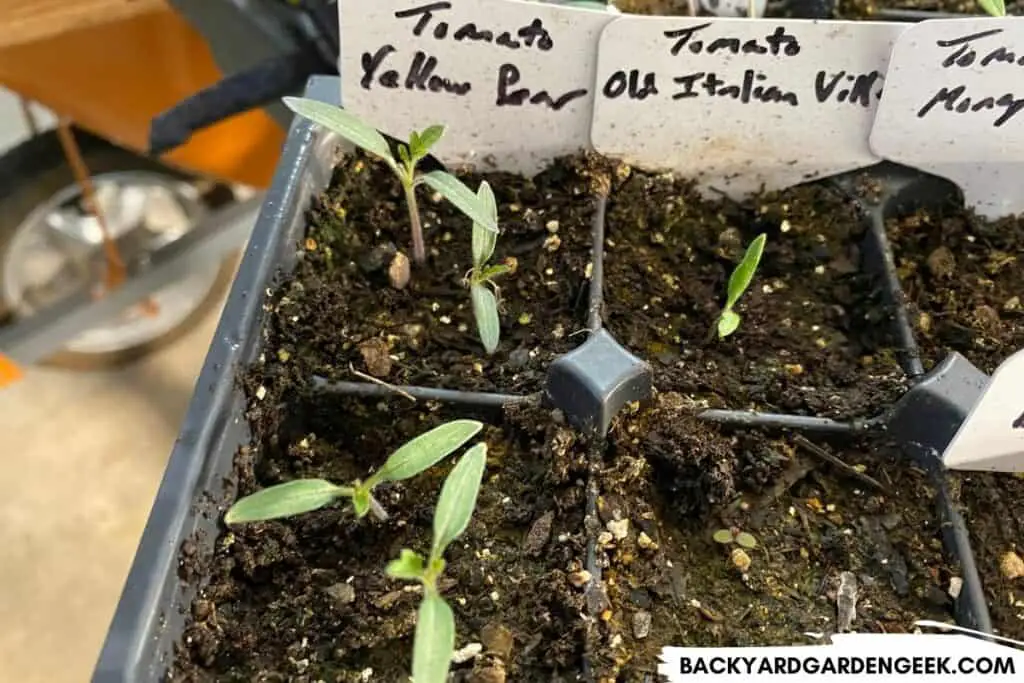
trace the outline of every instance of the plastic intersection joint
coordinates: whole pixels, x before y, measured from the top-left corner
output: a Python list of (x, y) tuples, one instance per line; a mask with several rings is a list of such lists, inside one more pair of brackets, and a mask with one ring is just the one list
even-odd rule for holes
[(959, 353), (953, 352), (926, 374), (894, 405), (886, 421), (888, 431), (899, 441), (910, 445), (923, 465), (930, 468), (941, 468), (943, 453), (981, 395), (990, 378)]
[(650, 398), (653, 390), (652, 372), (651, 367), (628, 351), (605, 330), (601, 329), (591, 334), (582, 345), (557, 359), (549, 368), (547, 378), (547, 393), (555, 407), (563, 411), (573, 425), (588, 435), (602, 437), (606, 435), (612, 420), (622, 407), (629, 403)]

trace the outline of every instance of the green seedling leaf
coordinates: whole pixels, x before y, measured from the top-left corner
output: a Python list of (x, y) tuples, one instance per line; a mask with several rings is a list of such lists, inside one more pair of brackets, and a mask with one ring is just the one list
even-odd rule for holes
[(734, 537), (731, 531), (727, 529), (719, 529), (713, 535), (713, 540), (718, 543), (725, 545), (730, 544), (734, 541)]
[(412, 676), (414, 683), (445, 683), (447, 680), (455, 643), (455, 628), (452, 610), (442, 597), (434, 593), (427, 593), (419, 607), (414, 637), (414, 646), (412, 668)]
[(339, 107), (307, 98), (284, 97), (283, 102), (290, 110), (338, 134), (353, 144), (393, 165), (394, 161), (387, 140), (377, 131), (354, 115)]
[(980, 6), (985, 12), (994, 17), (1006, 17), (1006, 12), (1004, 0), (978, 0)]
[(741, 261), (732, 273), (728, 282), (727, 293), (726, 309), (732, 309), (740, 297), (744, 293), (751, 283), (762, 256), (766, 240), (766, 234), (761, 234), (753, 240), (747, 249)]
[(475, 194), (462, 182), (450, 174), (440, 171), (434, 171), (423, 175), (420, 179), (432, 189), (442, 195), (475, 223), (479, 223), (484, 229), (494, 233), (498, 232), (496, 217), (489, 214)]
[(406, 549), (401, 549), (399, 558), (390, 562), (386, 568), (386, 574), (394, 578), (409, 580), (417, 580), (423, 577), (425, 567), (423, 558), (412, 550)]
[(419, 141), (420, 153), (417, 158), (425, 157), (443, 136), (446, 128), (442, 125), (432, 125), (421, 132), (418, 137)]
[(267, 488), (238, 500), (227, 512), (224, 519), (226, 524), (231, 524), (270, 520), (297, 515), (319, 509), (331, 503), (340, 497), (351, 496), (353, 492), (351, 488), (337, 486), (328, 481), (320, 479), (300, 479)]
[(485, 467), (487, 450), (486, 444), (480, 443), (472, 447), (456, 464), (444, 482), (434, 514), (433, 533), (433, 545), (430, 556), (431, 561), (441, 558), (449, 544), (459, 537), (467, 528), (474, 510)]
[(476, 435), (483, 427), (481, 422), (470, 420), (455, 420), (439, 426), (407, 442), (392, 454), (377, 473), (373, 475), (367, 483), (366, 488), (371, 489), (380, 483), (401, 481), (417, 475), (435, 464), (462, 446)]
[(371, 505), (370, 500), (371, 493), (369, 487), (358, 487), (353, 493), (352, 498), (352, 502), (357, 518), (363, 519), (370, 510)]
[(410, 151), (410, 147), (404, 144), (398, 144), (398, 155), (403, 164), (408, 165), (412, 163), (412, 158)]
[(741, 532), (736, 535), (735, 540), (737, 544), (743, 548), (750, 550), (757, 547), (757, 542), (754, 536), (746, 532)]
[(481, 342), (488, 354), (493, 354), (497, 348), (500, 340), (500, 323), (497, 300), (493, 292), (485, 284), (473, 283), (470, 288), (473, 309)]
[[(472, 234), (472, 252), (474, 268), (480, 269), (484, 267), (493, 254), (498, 236), (497, 232), (492, 232), (474, 220)], [(477, 193), (477, 198), (482, 209), (486, 211), (497, 225), (497, 210), (495, 197), (491, 188), (487, 181), (482, 181)]]
[(741, 320), (740, 316), (728, 308), (722, 312), (718, 320), (717, 327), (719, 339), (723, 339), (732, 334), (737, 330), (740, 324)]

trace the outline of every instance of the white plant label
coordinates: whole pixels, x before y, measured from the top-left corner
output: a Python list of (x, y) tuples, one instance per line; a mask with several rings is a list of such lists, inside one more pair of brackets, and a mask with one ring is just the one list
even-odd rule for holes
[(589, 148), (597, 42), (601, 29), (617, 15), (607, 12), (517, 0), (338, 0), (342, 50), (340, 66), (343, 105), (385, 133), (406, 140), (411, 132), (437, 123), (447, 126), (445, 136), (432, 152), (445, 163), (468, 163), (528, 174), (542, 170), (552, 158)]
[(1012, 472), (1024, 472), (1024, 393), (1020, 390), (1024, 383), (1024, 349), (1012, 355), (999, 366), (988, 382), (980, 398), (962, 424), (943, 455), (943, 461), (946, 469), (977, 471)]
[(762, 189), (779, 189), (824, 176), (877, 163), (878, 159), (867, 144), (892, 46), (905, 24), (877, 22), (833, 22), (624, 16), (614, 20), (603, 32), (599, 45), (595, 108), (592, 138), (596, 150), (646, 169), (671, 171), (696, 179), (702, 188), (739, 198)]
[(984, 217), (993, 218), (1024, 212), (1024, 194), (1021, 190), (1021, 175), (1024, 171), (1024, 18), (973, 18), (929, 21), (910, 26), (895, 44), (888, 71), (885, 95), (880, 105), (870, 140), (873, 150), (884, 158), (928, 171), (956, 182), (964, 192), (965, 203)]

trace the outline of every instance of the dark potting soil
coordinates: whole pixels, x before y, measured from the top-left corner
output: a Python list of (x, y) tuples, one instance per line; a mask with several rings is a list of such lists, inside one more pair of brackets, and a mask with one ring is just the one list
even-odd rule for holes
[[(742, 205), (730, 202), (703, 203), (678, 179), (636, 173), (613, 188), (608, 212), (605, 266), (610, 288), (605, 297), (608, 327), (622, 343), (654, 364), (657, 386), (720, 406), (835, 417), (868, 417), (905, 391), (905, 379), (895, 359), (889, 314), (873, 276), (861, 273), (861, 248), (867, 227), (846, 197), (822, 184), (805, 185), (758, 198)], [(725, 297), (728, 279), (749, 244), (760, 232), (768, 235), (765, 250), (754, 280), (735, 310), (743, 317), (738, 331), (721, 341), (713, 331)]]
[[(433, 509), (448, 465), (380, 493), (380, 500), (392, 518), (386, 522), (356, 521), (347, 507), (330, 508), (288, 520), (239, 526), (218, 540), (210, 566), (185, 568), (203, 574), (209, 582), (195, 602), (171, 680), (177, 683), (277, 681), (346, 683), (407, 681), (419, 593), (408, 583), (385, 577), (384, 567), (403, 547), (426, 553), (430, 545)], [(582, 594), (567, 578), (583, 556), (584, 489), (578, 482), (587, 462), (572, 430), (554, 423), (548, 411), (521, 407), (489, 425), (479, 437), (489, 445), (488, 465), (476, 512), (465, 535), (449, 548), (447, 569), (441, 587), (456, 616), (458, 648), (477, 642), (490, 654), (460, 668), (460, 680), (484, 683), (498, 666), (520, 681), (575, 681), (583, 643)], [(398, 445), (454, 415), (420, 406), (341, 399), (289, 400), (283, 408), (272, 407), (283, 395), (277, 389), (252, 405), (251, 416), (266, 447), (260, 459), (242, 455), (237, 463), (242, 493), (305, 475), (342, 482), (365, 476)]]
[[(281, 368), (297, 382), (308, 372), (333, 379), (356, 380), (352, 368), (394, 384), (525, 394), (541, 390), (546, 368), (555, 357), (570, 350), (582, 340), (592, 208), (587, 195), (587, 178), (577, 169), (563, 163), (531, 180), (501, 174), (488, 176), (498, 202), (501, 233), (492, 264), (513, 257), (517, 264), (515, 273), (498, 278), (502, 304), (502, 341), (495, 356), (486, 356), (479, 341), (469, 295), (463, 281), (471, 267), (471, 222), (438, 195), (420, 202), (429, 254), (426, 267), (414, 268), (410, 285), (401, 292), (389, 286), (387, 272), (396, 248), (408, 252), (409, 222), (399, 183), (385, 165), (356, 156), (340, 164), (331, 187), (311, 213), (308, 237), (295, 274), (286, 280), (274, 311), (280, 323), (272, 345), (277, 353), (284, 352), (294, 372)], [(481, 178), (470, 176), (465, 179), (475, 190)]]
[[(856, 273), (861, 227), (842, 200), (822, 188), (796, 188), (746, 205), (700, 201), (684, 184), (588, 158), (563, 159), (532, 180), (491, 174), (503, 230), (495, 259), (515, 257), (518, 271), (500, 281), (504, 309), (501, 349), (489, 358), (479, 348), (463, 277), (470, 264), (470, 224), (445, 203), (422, 198), (430, 262), (403, 291), (389, 287), (386, 271), (394, 250), (408, 244), (407, 219), (396, 182), (382, 166), (358, 156), (345, 161), (312, 211), (295, 272), (284, 276), (267, 300), (263, 357), (245, 376), (254, 446), (237, 458), (241, 494), (296, 477), (321, 477), (342, 481), (368, 474), (400, 443), (459, 413), (394, 397), (385, 403), (310, 395), (310, 376), (358, 380), (352, 369), (392, 383), (528, 393), (540, 390), (549, 361), (580, 343), (588, 290), (593, 176), (614, 169), (605, 261), (607, 316), (618, 338), (653, 361), (661, 397), (655, 406), (619, 419), (597, 484), (625, 501), (634, 535), (601, 550), (609, 562), (610, 604), (591, 635), (595, 660), (607, 673), (630, 652), (634, 672), (652, 664), (655, 644), (800, 642), (804, 630), (829, 631), (829, 582), (842, 570), (857, 574), (863, 598), (855, 628), (903, 629), (913, 617), (945, 615), (944, 588), (955, 571), (944, 566), (933, 536), (931, 497), (914, 471), (857, 446), (834, 451), (904, 495), (898, 502), (797, 454), (789, 440), (749, 432), (723, 433), (689, 417), (698, 402), (833, 415), (864, 415), (899, 392), (900, 385), (882, 332), (888, 328), (870, 282)], [(329, 509), (290, 520), (234, 528), (218, 539), (212, 561), (186, 554), (182, 577), (202, 586), (175, 667), (175, 683), (215, 681), (358, 681), (371, 668), (373, 681), (405, 681), (418, 595), (384, 576), (384, 565), (402, 549), (428, 545), (432, 511), (446, 466), (393, 489), (382, 500), (393, 516), (387, 524), (355, 523), (346, 509)], [(522, 408), (487, 418), (491, 459), (474, 522), (450, 554), (445, 594), (455, 607), (459, 648), (475, 641), (498, 653), (510, 681), (572, 680), (580, 668), (588, 608), (580, 588), (587, 447), (547, 409)], [(739, 308), (741, 329), (723, 344), (707, 339), (738, 250), (762, 229), (771, 233), (760, 272)], [(762, 541), (744, 580), (729, 567), (730, 555), (709, 540), (716, 526), (740, 526)], [(470, 683), (491, 683), (495, 655), (457, 668)], [(651, 614), (650, 634), (636, 638), (636, 608)], [(649, 310), (663, 304), (670, 319)], [(635, 532), (649, 528), (647, 545)], [(481, 176), (463, 177), (474, 188)]]
[[(1024, 250), (1024, 217), (989, 222), (980, 220), (959, 206), (951, 204), (944, 209), (918, 213), (889, 223), (888, 230), (926, 371), (951, 351), (958, 351), (985, 373), (992, 373), (1004, 359), (1024, 346), (1024, 308), (1020, 305), (1024, 290), (1024, 272), (1019, 261)], [(996, 628), (1011, 638), (1024, 639), (1024, 588), (1018, 578), (1000, 568), (1007, 553), (1023, 553), (1024, 525), (1024, 479), (1008, 474), (961, 473), (952, 477), (960, 492), (960, 498)]]
[[(959, 574), (943, 557), (941, 534), (934, 505), (935, 493), (924, 473), (912, 468), (892, 449), (876, 443), (850, 443), (828, 450), (886, 487), (879, 491), (812, 457), (788, 436), (770, 437), (753, 431), (722, 433), (688, 415), (682, 396), (662, 393), (654, 407), (621, 418), (611, 434), (610, 451), (599, 476), (601, 521), (608, 526), (598, 551), (611, 602), (590, 642), (602, 680), (639, 683), (656, 670), (661, 647), (684, 645), (709, 647), (814, 644), (808, 633), (829, 634), (839, 631), (837, 598), (842, 572), (856, 589), (856, 610), (846, 629), (860, 632), (910, 632), (918, 619), (951, 620), (950, 581)], [(719, 528), (751, 533), (759, 543), (753, 551), (716, 543), (712, 537)]]

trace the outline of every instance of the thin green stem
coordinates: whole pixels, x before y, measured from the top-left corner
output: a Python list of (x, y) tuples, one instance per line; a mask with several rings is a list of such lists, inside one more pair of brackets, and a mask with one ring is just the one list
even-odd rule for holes
[(412, 234), (413, 254), (413, 258), (416, 263), (424, 263), (426, 259), (425, 246), (422, 231), (422, 227), (414, 186), (407, 183), (404, 187), (409, 213)]

